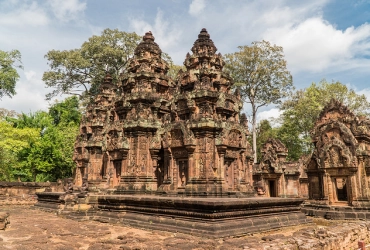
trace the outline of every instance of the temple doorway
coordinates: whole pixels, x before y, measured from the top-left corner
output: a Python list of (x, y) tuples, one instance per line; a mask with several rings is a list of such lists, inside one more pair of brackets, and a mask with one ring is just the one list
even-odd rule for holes
[(268, 180), (269, 196), (272, 197), (277, 197), (276, 186), (276, 181), (274, 180)]
[(347, 187), (346, 182), (346, 178), (334, 178), (334, 183), (335, 185), (337, 201), (341, 202), (343, 201), (348, 202)]
[(185, 188), (186, 185), (188, 180), (188, 160), (177, 160), (178, 166), (178, 188)]
[(233, 169), (233, 163), (230, 161), (226, 161), (225, 164), (225, 180), (229, 190), (232, 190), (233, 188), (233, 180), (234, 176)]
[(113, 163), (115, 175), (114, 173), (113, 184), (113, 186), (115, 186), (119, 185), (121, 176), (121, 174), (122, 160), (114, 160)]
[(158, 188), (161, 184), (162, 185), (164, 178), (164, 151), (162, 147), (161, 149), (158, 156), (157, 161), (157, 166), (155, 172), (155, 173), (157, 180), (157, 186)]

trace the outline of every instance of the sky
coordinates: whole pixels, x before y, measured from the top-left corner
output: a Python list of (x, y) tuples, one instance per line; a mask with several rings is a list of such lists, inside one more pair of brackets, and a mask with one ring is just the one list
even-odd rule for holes
[[(0, 100), (0, 108), (27, 113), (47, 109), (54, 101), (45, 101), (45, 95), (53, 90), (46, 87), (42, 80), (43, 73), (49, 69), (48, 63), (44, 56), (50, 50), (68, 50), (78, 48), (93, 35), (98, 35), (107, 28), (136, 33), (141, 35), (150, 30), (162, 50), (170, 55), (176, 64), (182, 64), (202, 28), (207, 29), (219, 52), (223, 54), (236, 52), (238, 46), (249, 45), (254, 41), (266, 40), (283, 47), (288, 70), (292, 73), (295, 89), (307, 88), (312, 82), (318, 82), (323, 79), (339, 81), (370, 99), (370, 87), (368, 83), (370, 76), (370, 0), (313, 0), (307, 1), (285, 0), (72, 0), (0, 0), (0, 50), (7, 51), (18, 49), (22, 55), (23, 70), (19, 70), (20, 78), (16, 88), (17, 94), (11, 98), (6, 97)], [(261, 109), (257, 119), (263, 119), (280, 115), (278, 109), (272, 105)], [(251, 110), (246, 104), (244, 108), (247, 113)], [(57, 96), (57, 100), (63, 100), (66, 96)]]

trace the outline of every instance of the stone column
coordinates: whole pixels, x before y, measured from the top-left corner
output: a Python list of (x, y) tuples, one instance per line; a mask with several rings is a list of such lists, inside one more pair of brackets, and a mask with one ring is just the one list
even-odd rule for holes
[(333, 182), (331, 176), (327, 173), (325, 174), (326, 178), (327, 188), (327, 193), (329, 204), (333, 204), (335, 200), (334, 197), (334, 191), (337, 191), (335, 190), (334, 190), (333, 186)]
[(328, 188), (328, 184), (327, 180), (328, 174), (325, 172), (321, 173), (320, 174), (321, 178), (320, 178), (322, 182), (321, 184), (322, 186), (322, 191), (323, 199), (328, 201), (329, 200), (328, 191), (329, 193)]
[(224, 179), (225, 173), (225, 165), (224, 163), (225, 155), (227, 147), (223, 145), (219, 145), (221, 146), (215, 146), (217, 147), (217, 151), (219, 155), (219, 163), (218, 167), (219, 175), (220, 178)]
[(185, 147), (188, 153), (188, 176), (189, 180), (194, 177), (195, 177), (195, 170), (194, 157), (194, 153), (196, 146), (194, 145), (189, 145)]
[(361, 190), (360, 189), (362, 199), (368, 199), (369, 197), (368, 190), (368, 186), (366, 172), (365, 167), (364, 160), (363, 156), (358, 156), (358, 170)]

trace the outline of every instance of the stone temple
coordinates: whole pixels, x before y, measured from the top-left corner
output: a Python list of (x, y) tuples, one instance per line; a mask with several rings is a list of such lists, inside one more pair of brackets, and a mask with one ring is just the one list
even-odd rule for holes
[[(283, 192), (285, 179), (281, 177), (285, 168), (276, 163), (276, 175), (264, 173), (262, 165), (259, 178), (253, 179), (253, 156), (251, 147), (247, 139), (249, 133), (245, 114), (241, 114), (242, 106), (240, 94), (232, 89), (233, 81), (230, 76), (222, 71), (224, 62), (206, 29), (202, 29), (191, 49), (192, 54), (187, 53), (184, 63), (186, 70), (179, 72), (175, 80), (166, 75), (170, 66), (161, 57), (161, 51), (151, 32), (146, 33), (137, 48), (118, 84), (113, 84), (111, 76), (107, 75), (92, 103), (88, 106), (80, 126), (80, 133), (75, 144), (74, 160), (77, 165), (73, 179), (69, 180), (65, 193), (47, 192), (39, 193), (37, 206), (52, 209), (58, 209), (62, 213), (71, 217), (114, 222), (149, 228), (185, 232), (212, 237), (236, 235), (310, 222), (298, 207), (303, 201), (299, 194), (291, 196), (297, 198), (279, 198), (259, 197), (253, 183), (264, 178), (272, 183), (278, 178), (279, 185), (267, 191), (276, 192), (271, 196), (280, 196)], [(272, 162), (267, 160), (265, 165)]]
[(309, 196), (302, 209), (306, 214), (310, 215), (319, 216), (331, 219), (370, 219), (370, 121), (368, 118), (357, 116), (341, 103), (335, 100), (331, 100), (321, 113), (312, 132), (312, 139), (315, 147), (312, 155), (307, 164), (307, 174), (309, 186)]
[(231, 78), (222, 71), (224, 64), (221, 54), (216, 54), (217, 49), (206, 30), (203, 28), (192, 48), (193, 55), (187, 54), (185, 61), (186, 71), (178, 74), (177, 84), (167, 76), (168, 65), (161, 57), (161, 51), (150, 32), (146, 33), (142, 41), (135, 50), (135, 56), (130, 62), (117, 87), (112, 84), (109, 76), (107, 76), (95, 101), (88, 109), (81, 125), (81, 132), (76, 144), (75, 160), (78, 164), (75, 180), (77, 185), (82, 184), (82, 178), (87, 177), (90, 190), (108, 189), (115, 193), (140, 193), (147, 194), (158, 193), (170, 195), (201, 196), (211, 196), (215, 197), (248, 195), (253, 191), (251, 187), (252, 154), (250, 145), (247, 141), (248, 130), (245, 116), (239, 117), (242, 105), (239, 95), (231, 90), (233, 83)]

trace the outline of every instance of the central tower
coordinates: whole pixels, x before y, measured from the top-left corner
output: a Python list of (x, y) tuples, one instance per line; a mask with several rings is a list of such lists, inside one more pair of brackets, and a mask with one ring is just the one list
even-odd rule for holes
[(159, 191), (181, 194), (188, 196), (212, 196), (212, 197), (249, 194), (253, 192), (249, 184), (252, 178), (251, 174), (252, 166), (252, 151), (247, 141), (248, 129), (245, 115), (240, 117), (242, 102), (237, 90), (232, 94), (232, 80), (226, 73), (222, 72), (224, 62), (220, 53), (216, 54), (217, 49), (206, 29), (202, 29), (191, 50), (193, 55), (187, 54), (184, 64), (186, 68), (185, 72), (180, 71), (178, 75), (177, 90), (171, 101), (171, 124), (165, 124), (165, 134), (163, 139), (164, 157), (164, 180)]

